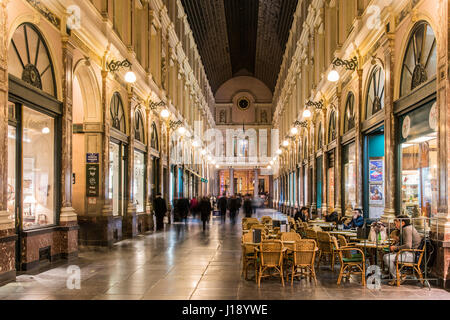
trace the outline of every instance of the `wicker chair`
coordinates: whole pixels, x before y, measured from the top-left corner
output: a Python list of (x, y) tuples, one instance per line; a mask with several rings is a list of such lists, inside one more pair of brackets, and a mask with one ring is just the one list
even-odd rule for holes
[(243, 218), (242, 221), (242, 229), (245, 230), (249, 230), (251, 226), (251, 225), (255, 224), (259, 224), (259, 223), (258, 219), (254, 218)]
[(307, 228), (306, 231), (306, 238), (308, 239), (317, 240), (317, 232), (314, 230), (310, 228)]
[(296, 233), (297, 231), (297, 226), (295, 221), (294, 218), (290, 217), (288, 217), (288, 222), (292, 231), (293, 229)]
[(255, 281), (257, 278), (257, 274), (258, 270), (257, 263), (257, 251), (256, 251), (254, 246), (252, 245), (245, 245), (246, 242), (251, 242), (253, 241), (253, 237), (252, 233), (247, 233), (242, 236), (242, 261), (243, 265), (242, 272), (241, 274), (245, 274), (244, 275), (245, 280), (248, 280), (247, 273), (248, 275), (248, 266), (253, 265), (255, 273)]
[(265, 238), (268, 236), (269, 232), (269, 231), (266, 225), (260, 224), (252, 224), (250, 228), (250, 230), (256, 229), (260, 229), (261, 231), (262, 237)]
[(293, 281), (294, 277), (305, 275), (310, 279), (314, 277), (315, 284), (317, 285), (316, 275), (314, 266), (316, 253), (318, 249), (317, 245), (315, 240), (309, 239), (304, 239), (296, 241), (295, 246), (293, 253), (293, 261), (290, 273), (288, 273), (287, 278), (291, 275), (291, 286), (293, 285)]
[(329, 257), (331, 261), (331, 269), (334, 273), (335, 259), (335, 254), (334, 247), (332, 239), (332, 236), (327, 232), (323, 232), (319, 231), (318, 233), (317, 231), (317, 241), (319, 249), (319, 255), (317, 264), (317, 268), (319, 271), (320, 263), (323, 257)]
[[(407, 274), (405, 271), (409, 270), (409, 274), (414, 274), (416, 273), (422, 285), (424, 284), (424, 280), (421, 268), (421, 265), (424, 254), (425, 248), (425, 243), (423, 239), (418, 249), (403, 249), (399, 250), (397, 254), (395, 259), (396, 263), (396, 285), (400, 287), (401, 280), (405, 278)], [(415, 257), (414, 262), (407, 262), (399, 261), (399, 256), (405, 252), (412, 252)]]
[(262, 217), (261, 218), (261, 224), (270, 225), (272, 225), (272, 218), (269, 216), (264, 216)]
[(301, 236), (298, 233), (294, 232), (285, 232), (281, 233), (281, 241), (294, 241), (301, 240)]
[(280, 240), (266, 240), (261, 242), (260, 249), (260, 261), (258, 275), (258, 287), (260, 287), (261, 278), (270, 276), (270, 274), (265, 276), (264, 272), (268, 270), (275, 269), (278, 273), (281, 279), (282, 284), (284, 287), (283, 262), (283, 246)]
[[(362, 285), (365, 286), (365, 257), (364, 253), (361, 249), (354, 247), (349, 246), (347, 247), (340, 247), (338, 241), (332, 236), (332, 240), (334, 244), (334, 249), (338, 254), (340, 261), (341, 266), (337, 284), (340, 285), (343, 277), (349, 279), (352, 274), (360, 274), (362, 281)], [(350, 253), (355, 251), (359, 252), (355, 256)]]

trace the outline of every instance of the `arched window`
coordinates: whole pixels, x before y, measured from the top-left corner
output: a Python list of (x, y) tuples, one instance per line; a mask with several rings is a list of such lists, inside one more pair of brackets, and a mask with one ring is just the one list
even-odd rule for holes
[(334, 110), (332, 110), (330, 114), (330, 118), (328, 136), (328, 142), (330, 143), (335, 140), (336, 140), (336, 114)]
[(413, 30), (408, 43), (402, 65), (401, 79), (400, 96), (401, 97), (406, 95), (422, 84), (433, 78), (436, 74), (437, 64), (437, 57), (436, 40), (434, 32), (427, 22), (422, 21), (417, 24)]
[(355, 99), (354, 95), (351, 91), (347, 96), (344, 118), (344, 134), (355, 127)]
[(112, 97), (110, 105), (111, 122), (111, 126), (116, 129), (120, 131), (125, 133), (126, 132), (125, 127), (125, 117), (123, 105), (122, 100), (119, 93), (115, 92)]
[(145, 132), (143, 118), (141, 111), (138, 109), (136, 109), (135, 114), (135, 118), (134, 120), (135, 124), (134, 128), (135, 132), (135, 139), (143, 143), (145, 143)]
[(366, 119), (370, 118), (373, 115), (384, 108), (384, 96), (385, 92), (384, 88), (385, 80), (385, 75), (384, 70), (379, 66), (375, 66), (370, 75), (368, 89), (367, 87), (366, 102)]
[(8, 56), (8, 72), (12, 75), (40, 89), (56, 98), (56, 89), (54, 67), (46, 44), (41, 34), (35, 26), (29, 23), (22, 23), (16, 30), (12, 38)]
[(318, 127), (317, 138), (317, 149), (318, 151), (321, 147), (322, 149), (323, 144), (322, 133), (322, 123), (320, 122)]
[(150, 144), (153, 149), (158, 150), (159, 150), (158, 143), (158, 137), (156, 125), (153, 121), (152, 125), (151, 140), (151, 144)]

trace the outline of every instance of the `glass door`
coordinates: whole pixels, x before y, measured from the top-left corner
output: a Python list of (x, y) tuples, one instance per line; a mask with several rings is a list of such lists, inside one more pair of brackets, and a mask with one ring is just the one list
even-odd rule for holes
[(113, 216), (123, 216), (126, 211), (126, 170), (127, 166), (126, 159), (126, 147), (123, 143), (114, 141), (110, 141), (109, 159), (110, 163), (109, 172), (109, 198), (112, 202), (112, 208)]

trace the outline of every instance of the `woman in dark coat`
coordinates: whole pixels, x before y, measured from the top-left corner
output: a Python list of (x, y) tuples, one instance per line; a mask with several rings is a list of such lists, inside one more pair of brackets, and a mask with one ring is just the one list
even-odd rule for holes
[(199, 204), (200, 208), (201, 219), (203, 223), (203, 231), (205, 231), (206, 227), (206, 223), (209, 222), (210, 217), (212, 209), (211, 203), (209, 199), (207, 197), (203, 197)]
[(243, 207), (245, 215), (245, 217), (251, 217), (252, 215), (252, 203), (250, 198), (248, 194), (244, 200)]

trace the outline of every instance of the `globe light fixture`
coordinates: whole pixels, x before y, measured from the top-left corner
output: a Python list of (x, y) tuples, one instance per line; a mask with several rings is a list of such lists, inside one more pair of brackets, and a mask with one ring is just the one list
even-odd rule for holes
[(186, 132), (186, 128), (182, 126), (178, 128), (178, 133), (183, 136)]
[(340, 77), (339, 73), (335, 70), (333, 69), (328, 73), (327, 80), (331, 82), (335, 82), (339, 81)]
[(127, 83), (135, 83), (136, 81), (136, 76), (134, 72), (130, 70), (126, 73), (124, 78)]
[(292, 127), (291, 130), (290, 129), (292, 135), (294, 135), (298, 134), (298, 128), (296, 127)]
[(268, 164), (267, 169), (271, 170), (269, 169), (273, 168), (269, 165)]
[(271, 160), (269, 163), (271, 164), (269, 165), (273, 165), (274, 163), (275, 162)]
[(209, 155), (207, 158), (207, 161), (211, 161), (212, 159), (211, 155), (210, 157)]
[(218, 165), (215, 166), (217, 169), (221, 167)]
[(203, 155), (203, 156), (207, 154), (205, 153), (207, 153), (205, 149), (202, 149), (201, 151), (201, 155)]
[(160, 114), (162, 118), (166, 119), (169, 118), (170, 114), (170, 113), (167, 109), (163, 109)]
[(284, 147), (288, 147), (289, 145), (289, 141), (285, 140), (284, 140), (282, 144)]
[(278, 149), (276, 153), (279, 155), (283, 154), (282, 153), (282, 150), (280, 149)]
[(42, 130), (43, 135), (44, 134), (46, 134), (50, 133), (50, 129), (48, 127), (44, 127)]
[(305, 108), (304, 112), (303, 110), (303, 117), (304, 119), (308, 119), (312, 116), (311, 112), (308, 108)]
[(192, 146), (196, 148), (198, 148), (200, 145), (198, 141), (196, 140), (195, 139), (192, 143)]

